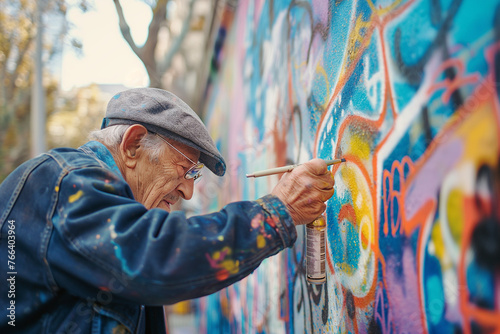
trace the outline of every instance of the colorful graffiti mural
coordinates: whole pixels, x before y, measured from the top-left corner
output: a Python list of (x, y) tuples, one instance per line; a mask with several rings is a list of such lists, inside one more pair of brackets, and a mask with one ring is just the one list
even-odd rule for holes
[(299, 237), (294, 247), (266, 261), (248, 278), (216, 294), (197, 300), (197, 321), (203, 333), (500, 333), (500, 87), (500, 0), (281, 0), (240, 0), (224, 45), (217, 55), (221, 66), (208, 89), (209, 99), (205, 117), (213, 135), (229, 164), (228, 176), (222, 180), (210, 179), (199, 185), (201, 211), (216, 209), (231, 201), (256, 198), (267, 193), (277, 182), (278, 176), (248, 181), (243, 175), (256, 170), (305, 161), (314, 157), (330, 159), (344, 157), (348, 162), (332, 169), (336, 181), (334, 197), (327, 202), (327, 283), (315, 287), (306, 282), (304, 266), (304, 229), (298, 227)]

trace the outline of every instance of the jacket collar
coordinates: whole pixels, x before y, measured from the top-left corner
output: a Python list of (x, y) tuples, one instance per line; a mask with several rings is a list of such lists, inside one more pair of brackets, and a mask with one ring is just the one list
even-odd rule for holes
[(121, 178), (123, 177), (110, 151), (106, 147), (106, 146), (99, 142), (95, 141), (90, 141), (78, 148), (85, 153), (93, 156), (102, 162), (114, 173)]

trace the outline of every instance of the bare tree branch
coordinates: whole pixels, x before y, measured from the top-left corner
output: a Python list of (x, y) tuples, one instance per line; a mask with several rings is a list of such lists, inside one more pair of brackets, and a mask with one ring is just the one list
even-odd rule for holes
[(160, 63), (158, 67), (159, 69), (159, 73), (165, 73), (167, 69), (171, 66), (171, 63), (175, 55), (179, 50), (185, 37), (189, 30), (194, 11), (193, 10), (195, 0), (191, 0), (189, 6), (189, 10), (187, 18), (185, 19), (180, 33), (170, 46), (168, 51), (165, 55), (163, 59)]
[(162, 25), (166, 20), (166, 6), (169, 0), (159, 0), (153, 10), (153, 15), (148, 31), (148, 36), (146, 41), (143, 47), (145, 53), (154, 55), (155, 51), (158, 41), (158, 37), (160, 29)]
[(151, 7), (152, 11), (152, 19), (148, 28), (148, 34), (145, 43), (139, 47), (134, 41), (131, 35), (130, 28), (124, 16), (123, 9), (119, 0), (113, 0), (115, 5), (119, 20), (120, 29), (123, 37), (144, 65), (149, 77), (151, 87), (162, 88), (162, 78), (164, 74), (171, 66), (174, 56), (178, 53), (181, 48), (183, 41), (190, 30), (192, 17), (193, 17), (195, 0), (190, 0), (189, 4), (187, 17), (184, 20), (179, 35), (174, 38), (168, 48), (168, 52), (164, 55), (162, 59), (156, 59), (156, 51), (159, 41), (159, 35), (161, 28), (166, 24), (167, 5), (170, 0), (143, 1)]
[(149, 27), (148, 36), (146, 42), (142, 47), (138, 47), (134, 41), (131, 35), (129, 26), (125, 19), (120, 0), (113, 0), (115, 4), (116, 9), (119, 19), (120, 28), (122, 35), (133, 51), (144, 64), (150, 80), (150, 86), (155, 87), (161, 87), (161, 77), (157, 71), (157, 66), (155, 58), (155, 52), (158, 42), (158, 33), (162, 24), (166, 19), (166, 5), (169, 0), (158, 0), (154, 9), (152, 9), (153, 13), (153, 17)]
[(141, 56), (141, 51), (134, 41), (130, 32), (130, 28), (124, 16), (123, 10), (121, 4), (119, 0), (113, 0), (118, 15), (119, 21), (119, 25), (122, 35), (133, 51), (138, 57), (142, 59)]
[(157, 63), (155, 58), (156, 50), (158, 43), (158, 37), (161, 26), (166, 20), (166, 6), (169, 0), (158, 0), (154, 9), (153, 10), (153, 16), (148, 29), (148, 37), (142, 49), (142, 60), (147, 70), (150, 81), (150, 86), (152, 87), (161, 88), (161, 76), (162, 72), (158, 72)]

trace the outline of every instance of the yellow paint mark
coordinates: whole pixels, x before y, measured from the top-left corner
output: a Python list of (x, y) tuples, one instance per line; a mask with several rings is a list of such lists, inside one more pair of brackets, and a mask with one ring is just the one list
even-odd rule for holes
[(257, 247), (260, 249), (264, 247), (265, 247), (266, 243), (266, 241), (264, 237), (265, 236), (259, 235), (257, 237)]
[(220, 253), (221, 252), (217, 251), (213, 253), (212, 257), (214, 260), (218, 260), (220, 257)]
[(104, 184), (104, 186), (103, 187), (106, 192), (110, 193), (114, 193), (115, 191), (115, 190), (114, 186), (113, 186), (109, 184)]
[(369, 143), (358, 135), (352, 132), (349, 144), (349, 151), (354, 155), (355, 155), (364, 160), (368, 160), (370, 158), (371, 154)]
[(369, 222), (369, 218), (365, 216), (360, 220), (365, 223), (360, 224), (360, 232), (359, 232), (362, 237), (361, 240), (362, 247), (366, 249), (369, 245), (370, 242), (371, 244), (371, 234), (372, 236), (371, 229), (371, 223)]
[[(359, 202), (352, 206), (355, 211), (357, 219), (356, 224), (359, 228), (361, 224), (361, 219), (365, 219), (369, 224), (373, 223), (372, 201), (368, 185), (364, 182), (364, 177), (359, 173), (357, 169), (353, 168), (341, 168), (341, 175), (344, 182), (348, 187), (351, 194), (352, 200)], [(370, 226), (371, 233), (370, 238), (366, 235), (367, 239), (373, 240), (373, 228), (374, 227)], [(362, 231), (365, 232), (366, 230)]]
[(431, 240), (433, 241), (435, 250), (435, 254), (437, 258), (441, 260), (440, 262), (443, 262), (444, 256), (446, 251), (442, 236), (440, 225), (441, 222), (437, 221), (432, 228), (431, 235)]
[(303, 61), (299, 64), (294, 63), (294, 68), (295, 70), (299, 70), (299, 69), (307, 67), (307, 64), (309, 64), (305, 61)]
[(348, 275), (352, 275), (353, 273), (353, 269), (349, 264), (343, 263), (339, 263), (338, 266), (339, 269), (343, 272)]
[(455, 134), (461, 141), (465, 142), (465, 151), (463, 156), (463, 160), (470, 161), (475, 161), (478, 163), (487, 163), (492, 165), (496, 165), (498, 157), (499, 143), (499, 136), (497, 130), (497, 125), (493, 103), (488, 101), (476, 108), (470, 115), (467, 120), (463, 123)]
[(220, 241), (223, 241), (224, 239), (224, 237), (222, 236), (218, 236), (218, 238), (216, 238)]
[(112, 334), (124, 334), (129, 332), (126, 326), (124, 325), (120, 324), (116, 326), (112, 329)]
[[(348, 57), (347, 61), (350, 62), (354, 59), (359, 51), (363, 49), (364, 45), (363, 44), (364, 38), (366, 34), (366, 31), (370, 26), (372, 18), (370, 17), (367, 21), (363, 21), (362, 15), (359, 15), (356, 20), (356, 22), (350, 34), (349, 39), (347, 50)], [(367, 41), (364, 42), (367, 44)]]
[(83, 192), (84, 191), (80, 190), (78, 192), (70, 196), (69, 197), (68, 201), (70, 202), (68, 203), (73, 203), (78, 200), (80, 199), (83, 194)]
[(446, 211), (447, 219), (450, 231), (454, 240), (459, 247), (461, 244), (461, 239), (463, 234), (463, 230), (465, 225), (463, 208), (464, 204), (463, 193), (458, 189), (454, 189), (449, 192), (446, 204)]
[[(369, 252), (374, 252), (370, 249), (375, 237), (373, 203), (369, 186), (365, 178), (358, 169), (353, 166), (346, 165), (346, 166), (340, 169), (340, 175), (350, 194), (352, 207), (355, 213), (356, 220), (355, 222), (351, 222), (357, 230), (360, 245), (358, 246)], [(341, 263), (341, 270), (348, 275), (351, 275), (355, 269), (346, 263)], [(363, 266), (369, 266), (368, 262), (358, 265)], [(354, 247), (352, 244), (347, 247)], [(348, 242), (353, 242), (353, 240), (348, 240)]]
[(239, 270), (239, 261), (229, 260), (224, 260), (221, 264), (222, 267), (232, 274), (236, 274)]
[(57, 185), (55, 188), (56, 193), (57, 192), (59, 192), (59, 188)]

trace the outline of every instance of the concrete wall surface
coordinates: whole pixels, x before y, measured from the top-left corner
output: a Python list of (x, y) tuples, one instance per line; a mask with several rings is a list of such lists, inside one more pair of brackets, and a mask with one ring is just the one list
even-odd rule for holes
[(224, 179), (208, 178), (200, 184), (199, 211), (216, 210), (231, 201), (256, 198), (269, 192), (278, 180), (278, 176), (247, 180), (244, 174), (262, 169), (319, 158), (346, 157), (347, 163), (335, 166), (335, 195), (327, 202), (327, 283), (316, 287), (305, 280), (304, 227), (298, 227), (299, 237), (294, 247), (268, 259), (248, 278), (216, 294), (197, 300), (197, 322), (201, 333), (500, 333), (500, 108), (499, 101), (500, 61), (500, 0), (240, 0), (233, 13), (227, 13), (218, 37), (225, 36), (223, 46), (218, 42), (208, 91), (207, 124), (228, 163), (228, 173)]

